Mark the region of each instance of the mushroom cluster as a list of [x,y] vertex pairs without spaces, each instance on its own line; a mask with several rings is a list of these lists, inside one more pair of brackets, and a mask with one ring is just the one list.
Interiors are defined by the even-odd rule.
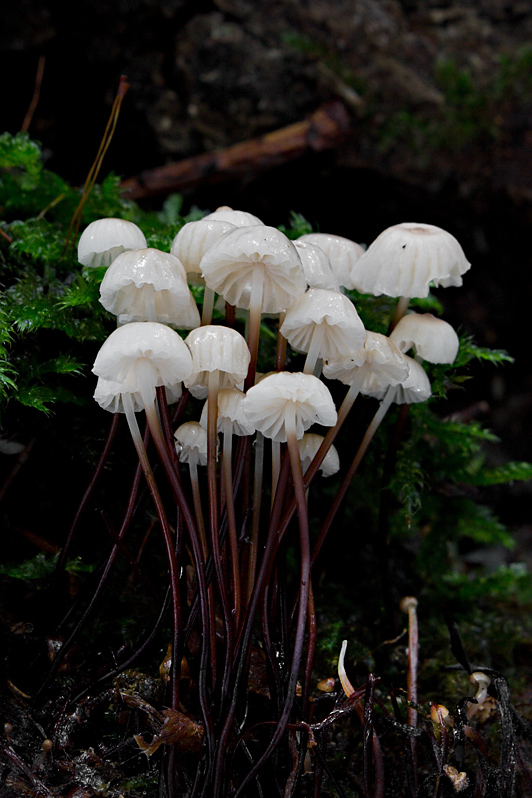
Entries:
[[[310,717],[310,678],[316,631],[311,571],[335,516],[378,426],[393,404],[410,405],[428,400],[432,392],[426,364],[452,363],[458,353],[459,339],[449,324],[427,313],[406,312],[411,298],[426,297],[431,286],[458,286],[470,265],[454,236],[430,224],[402,223],[385,230],[366,251],[354,240],[316,232],[294,240],[251,214],[223,207],[202,219],[186,223],[176,235],[168,253],[149,247],[139,228],[120,219],[99,220],[86,229],[79,241],[79,261],[85,266],[107,266],[100,288],[101,305],[116,318],[115,328],[98,352],[93,369],[98,379],[94,397],[103,409],[125,415],[166,537],[174,610],[174,643],[182,653],[173,659],[171,709],[178,710],[181,660],[195,670],[208,764],[202,769],[204,780],[218,774],[210,788],[205,781],[202,792],[221,798],[229,765],[224,759],[225,746],[245,720],[237,717],[256,620],[260,614],[263,643],[276,692],[277,722],[268,743],[242,779],[236,795],[240,795],[281,740],[294,711],[298,679],[301,683],[299,717]],[[352,460],[316,540],[310,534],[309,505],[316,511],[310,489],[318,473],[329,477],[340,470],[340,457],[333,444],[360,394],[375,405],[370,427],[353,437]],[[399,299],[388,335],[366,329],[357,308],[359,294],[385,295]],[[300,568],[293,590],[292,628],[288,633],[286,565],[287,551]],[[285,622],[283,664],[271,653],[271,623],[282,615]],[[148,431],[142,436],[135,414],[145,412]],[[276,362],[266,362],[272,339],[277,339]],[[163,479],[170,485],[171,502],[157,485]],[[201,318],[189,285],[203,300]],[[217,311],[216,295],[222,298],[226,316]],[[176,518],[175,542],[167,518]],[[145,447],[149,435],[154,439],[155,453]],[[266,462],[270,461],[272,477],[267,478]],[[154,460],[161,466],[155,479]],[[340,455],[351,447],[341,444]]]

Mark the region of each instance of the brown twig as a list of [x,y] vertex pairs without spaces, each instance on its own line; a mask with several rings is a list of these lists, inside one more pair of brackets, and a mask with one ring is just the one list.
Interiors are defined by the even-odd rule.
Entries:
[[38,62],[33,95],[21,127],[21,132],[27,132],[29,128],[39,100],[46,59],[44,55],[41,55]]
[[193,186],[220,181],[240,174],[279,165],[311,152],[316,152],[335,147],[344,140],[351,126],[351,118],[345,105],[338,99],[320,107],[307,119],[247,141],[177,162],[168,164],[127,179],[121,184],[129,197],[136,200],[161,194],[166,194]]
[[121,107],[122,102],[129,87],[126,76],[121,75],[117,92],[105,130],[95,159],[90,169],[84,184],[80,201],[75,211],[69,226],[64,249],[67,250],[73,236],[76,237],[80,224],[84,206],[94,186],[101,168],[103,160],[113,137],[116,127]]

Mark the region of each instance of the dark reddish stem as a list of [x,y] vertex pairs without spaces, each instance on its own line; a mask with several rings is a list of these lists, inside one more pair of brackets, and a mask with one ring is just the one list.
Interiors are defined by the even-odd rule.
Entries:
[[64,569],[66,562],[67,556],[69,552],[81,517],[86,508],[100,478],[107,460],[118,428],[120,417],[120,413],[114,413],[109,430],[105,441],[104,446],[87,488],[83,496],[71,526],[65,543],[62,549],[56,568],[54,577],[58,578]]

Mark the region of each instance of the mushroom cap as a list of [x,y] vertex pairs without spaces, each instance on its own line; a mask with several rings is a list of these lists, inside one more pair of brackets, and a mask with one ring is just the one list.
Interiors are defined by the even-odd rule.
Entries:
[[351,276],[352,269],[360,258],[364,253],[363,247],[357,243],[344,237],[336,235],[323,233],[311,233],[301,236],[298,240],[301,242],[307,242],[316,245],[325,252],[329,259],[332,271],[339,285],[351,289],[355,287],[352,281]]
[[124,252],[117,256],[106,272],[100,287],[100,301],[107,310],[117,316],[119,324],[141,321],[157,321],[184,329],[192,329],[200,325],[200,316],[186,280],[186,274],[183,266],[177,257],[153,248],[145,248]]
[[[125,393],[129,393],[132,400],[134,412],[139,412],[144,409],[144,404],[139,390],[128,390],[127,383],[121,383],[99,377],[93,397],[101,408],[113,413],[124,413],[123,396]],[[181,384],[180,382],[172,386],[166,386],[166,398],[169,405],[175,403],[181,394]]]
[[217,210],[202,218],[205,220],[217,220],[230,223],[238,227],[253,225],[263,225],[262,221],[252,214],[248,212],[233,209],[228,206],[220,206]]
[[[225,428],[225,422],[230,420],[232,427],[232,434],[239,436],[247,436],[255,433],[255,427],[249,420],[246,415],[244,409],[244,402],[245,396],[244,392],[237,388],[232,388],[219,391],[217,405],[218,409],[217,416],[217,432],[223,432]],[[207,429],[208,405],[206,402],[203,407],[201,417],[199,423]]]
[[78,260],[82,265],[93,267],[108,266],[122,251],[147,247],[147,243],[144,235],[137,225],[132,222],[117,218],[103,218],[90,223],[80,237],[78,245]]
[[[324,363],[323,370],[324,376],[330,379],[337,379],[347,385],[351,385],[360,367],[365,365],[366,376],[364,382],[371,380],[370,385],[375,389],[376,385],[380,385],[383,390],[391,385],[395,385],[407,378],[409,371],[408,361],[393,342],[387,336],[367,330],[363,348],[354,352],[347,358]],[[361,392],[365,393],[363,387]]]
[[155,397],[155,388],[159,386],[170,388],[174,396],[179,396],[181,391],[181,382],[189,376],[192,370],[192,359],[189,350],[178,334],[170,328],[157,322],[133,322],[113,331],[101,347],[96,357],[92,371],[98,376],[113,382],[122,383],[125,390],[132,394],[138,393],[144,395],[148,392]]
[[[306,432],[298,442],[298,447],[300,452],[303,474],[308,469],[318,450],[324,438],[320,435],[315,433]],[[335,447],[332,444],[323,460],[319,470],[323,477],[328,477],[338,472],[340,468],[340,463],[338,453]]]
[[196,279],[201,277],[200,261],[209,248],[220,238],[235,227],[235,224],[215,218],[206,218],[186,223],[179,231],[175,237],[171,246],[171,254],[177,257],[182,263],[187,275],[194,275]]
[[409,313],[400,319],[390,336],[401,351],[405,353],[413,348],[418,356],[431,363],[440,364],[453,363],[457,355],[459,347],[459,339],[454,329],[449,323],[430,314]]
[[175,430],[174,435],[176,452],[179,458],[180,462],[205,466],[207,463],[207,432],[197,421],[189,421],[182,424]]
[[[431,386],[427,375],[423,367],[415,360],[405,355],[404,356],[409,365],[409,373],[406,379],[402,382],[394,386],[394,393],[392,401],[398,404],[410,404],[419,403],[427,400],[431,395]],[[365,383],[361,392],[379,399],[384,398],[389,386],[383,388],[372,375]]]
[[256,269],[263,269],[263,312],[278,313],[285,310],[299,294],[305,293],[306,285],[302,264],[296,249],[292,243],[285,235],[275,228],[263,225],[251,225],[233,230],[228,233],[208,250],[201,261],[201,270],[207,285],[213,290],[222,295],[228,303],[248,310],[250,305],[253,274]]
[[339,291],[339,284],[332,270],[329,258],[323,250],[318,246],[301,238],[293,241],[295,247],[300,257],[303,267],[306,282],[309,287],[335,290]]
[[194,389],[203,388],[206,392],[199,398],[205,398],[210,373],[216,371],[220,373],[220,388],[230,388],[242,383],[247,375],[250,359],[250,353],[245,340],[242,335],[233,329],[219,325],[207,325],[194,330],[184,339],[192,355],[193,369],[185,381],[186,386],[194,395]]
[[300,373],[278,372],[263,378],[259,383],[248,390],[244,403],[246,416],[264,436],[278,442],[287,442],[285,420],[289,404],[294,404],[296,416],[296,436],[299,440],[308,428],[315,423],[325,426],[333,426],[337,420],[337,414],[330,392],[320,380],[312,375]]
[[394,297],[427,297],[430,283],[445,287],[462,285],[462,276],[470,267],[462,249],[456,238],[446,231],[433,225],[420,223],[401,223],[388,228],[381,233],[355,265],[351,273],[353,285],[360,292],[373,294],[377,296],[383,294]]
[[315,328],[319,326],[323,328],[324,334],[319,356],[326,359],[337,359],[349,356],[351,352],[364,346],[366,331],[351,300],[340,292],[316,288],[310,288],[306,293],[296,299],[288,309],[280,331],[294,349],[308,353]]

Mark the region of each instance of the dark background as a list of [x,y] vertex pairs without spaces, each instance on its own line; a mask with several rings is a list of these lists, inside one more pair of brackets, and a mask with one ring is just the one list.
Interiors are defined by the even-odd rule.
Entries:
[[[483,399],[487,404],[478,411],[503,442],[489,453],[493,459],[532,459],[530,350],[532,159],[532,4],[528,2],[403,0],[276,0],[266,3],[253,0],[189,0],[57,3],[24,0],[4,11],[0,31],[0,63],[3,128],[15,133],[21,126],[32,96],[39,57],[46,57],[40,98],[28,132],[42,143],[48,167],[73,183],[82,183],[94,159],[122,73],[131,84],[100,177],[111,171],[128,178],[158,166],[251,139],[304,119],[325,102],[341,98],[352,118],[351,127],[342,144],[262,170],[251,169],[241,176],[198,184],[185,190],[185,212],[193,205],[212,210],[221,203],[249,210],[269,224],[287,223],[293,209],[321,228],[369,244],[384,227],[402,221],[421,221],[443,226],[458,238],[473,265],[461,288],[439,292],[448,320],[486,346],[508,349],[517,364],[496,370],[487,366],[474,368],[476,382],[453,398],[453,409],[462,410]],[[501,508],[529,539],[529,486],[519,486],[510,502],[505,494]],[[147,207],[161,207],[164,195],[145,201]]]

